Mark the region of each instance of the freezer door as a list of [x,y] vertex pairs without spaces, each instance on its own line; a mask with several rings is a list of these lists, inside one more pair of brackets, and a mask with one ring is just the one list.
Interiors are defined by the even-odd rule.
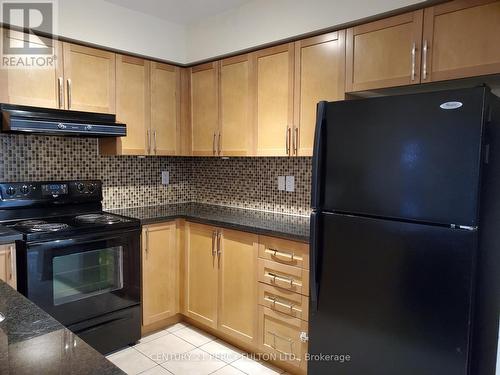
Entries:
[[323,195],[321,209],[331,211],[397,218],[436,223],[449,223],[473,226],[477,224],[477,212],[485,88],[468,89],[328,103],[326,111],[326,128],[323,134],[326,140],[323,150],[324,175],[319,176],[324,187],[319,190]]
[[475,256],[476,232],[441,227],[332,214],[323,214],[320,220],[322,233],[320,242],[321,266],[318,297],[315,306],[311,306],[309,333],[309,374],[324,375],[466,375],[468,366],[473,262]]

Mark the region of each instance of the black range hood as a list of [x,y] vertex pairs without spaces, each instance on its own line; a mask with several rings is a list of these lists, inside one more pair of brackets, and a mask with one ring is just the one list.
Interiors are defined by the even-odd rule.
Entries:
[[111,114],[92,113],[66,110],[41,108],[6,104],[0,104],[1,118],[1,126],[2,132],[13,133],[70,136],[97,137],[115,137],[126,136],[126,124],[116,122],[116,116]]

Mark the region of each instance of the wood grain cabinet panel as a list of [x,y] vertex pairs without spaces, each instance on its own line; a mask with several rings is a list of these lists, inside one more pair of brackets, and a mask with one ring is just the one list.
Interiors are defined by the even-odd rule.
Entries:
[[189,317],[197,321],[213,328],[217,328],[218,310],[218,285],[219,277],[218,260],[216,248],[216,228],[204,225],[187,222],[186,227],[185,268],[185,280],[184,313]]
[[233,58],[222,60],[220,70],[220,121],[219,138],[221,154],[228,156],[244,156],[253,154],[252,100],[251,99],[251,69],[252,62],[248,55],[241,55]]
[[144,226],[142,234],[142,295],[143,325],[146,326],[170,317],[178,313],[179,309],[179,252],[176,241],[177,235],[175,222]]
[[51,108],[64,108],[63,79],[63,62],[62,43],[56,40],[29,35],[21,32],[2,28],[1,30],[4,43],[8,43],[13,47],[17,47],[22,48],[25,42],[29,43],[30,47],[38,47],[53,46],[55,59],[52,66],[41,68],[28,67],[24,68],[0,69],[0,102],[9,104],[24,105]]
[[155,155],[175,155],[179,154],[180,136],[180,68],[165,64],[151,62],[150,86],[151,88],[151,120],[152,146],[151,153]]
[[17,288],[16,258],[16,249],[15,244],[8,244],[6,245],[0,245],[0,279],[8,284],[15,289]]
[[316,109],[318,101],[330,101],[343,100],[345,96],[345,30],[339,31],[295,42],[294,119],[294,127],[292,137],[292,154],[298,156],[312,156],[313,150],[314,134],[316,122]]
[[484,0],[456,0],[425,9],[424,16],[423,48],[427,49],[423,53],[422,82],[428,82],[500,73],[500,1]]
[[192,154],[196,156],[211,156],[216,155],[218,148],[217,139],[219,123],[219,113],[218,102],[219,98],[218,91],[219,81],[218,66],[218,62],[214,62],[191,68],[191,114],[192,136]]
[[420,10],[388,18],[347,29],[346,46],[346,91],[349,92],[420,83],[420,70],[423,10]]
[[104,113],[115,113],[115,54],[107,51],[82,46],[66,42],[63,43],[64,59],[64,71],[66,83],[66,108],[71,110],[86,111]]
[[256,74],[256,86],[255,105],[256,117],[255,121],[256,137],[256,154],[262,156],[289,156],[291,151],[291,135],[293,124],[293,87],[294,65],[294,43],[287,44],[258,51],[254,53]]

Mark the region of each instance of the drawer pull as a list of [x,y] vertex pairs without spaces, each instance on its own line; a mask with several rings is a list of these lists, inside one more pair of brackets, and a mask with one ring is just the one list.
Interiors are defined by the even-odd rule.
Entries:
[[278,299],[274,297],[269,297],[267,296],[263,299],[269,302],[273,303],[273,308],[274,310],[276,305],[281,306],[290,310],[291,312],[294,311],[301,313],[302,313],[302,310],[298,308],[297,308],[292,304],[287,304],[278,300]]
[[289,278],[277,275],[276,274],[267,272],[266,274],[265,272],[265,276],[271,278],[272,283],[276,283],[276,281],[284,282],[289,284],[290,286],[291,287],[295,285],[295,286],[302,287],[302,284],[298,282],[296,282],[293,278]]
[[[271,331],[267,331],[267,333],[271,335],[273,338],[273,344],[269,345],[275,350],[285,355],[289,356],[293,356],[293,349],[294,341],[291,339],[287,337],[282,336],[276,333]],[[276,340],[277,338],[281,340],[286,341],[290,346],[290,352],[288,353],[282,351],[276,348]]]
[[298,256],[293,253],[284,252],[273,249],[267,249],[266,248],[265,253],[269,254],[274,257],[281,257],[289,259],[293,262],[294,261],[303,261],[303,257],[299,256]]

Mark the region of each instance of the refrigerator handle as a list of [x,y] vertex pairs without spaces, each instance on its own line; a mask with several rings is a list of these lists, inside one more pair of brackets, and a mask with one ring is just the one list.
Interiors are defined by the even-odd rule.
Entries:
[[312,313],[318,311],[320,282],[321,278],[321,258],[322,258],[320,242],[320,220],[319,220],[321,213],[316,212],[312,212],[310,220],[310,255],[311,259],[310,274],[310,309]]
[[323,146],[322,148],[326,118],[326,109],[327,101],[320,101],[317,106],[317,115],[314,142],[314,149],[312,163],[312,175],[311,198],[311,207],[314,209],[318,209],[320,205],[322,183],[318,180],[321,178],[323,169],[322,167],[323,161]]

